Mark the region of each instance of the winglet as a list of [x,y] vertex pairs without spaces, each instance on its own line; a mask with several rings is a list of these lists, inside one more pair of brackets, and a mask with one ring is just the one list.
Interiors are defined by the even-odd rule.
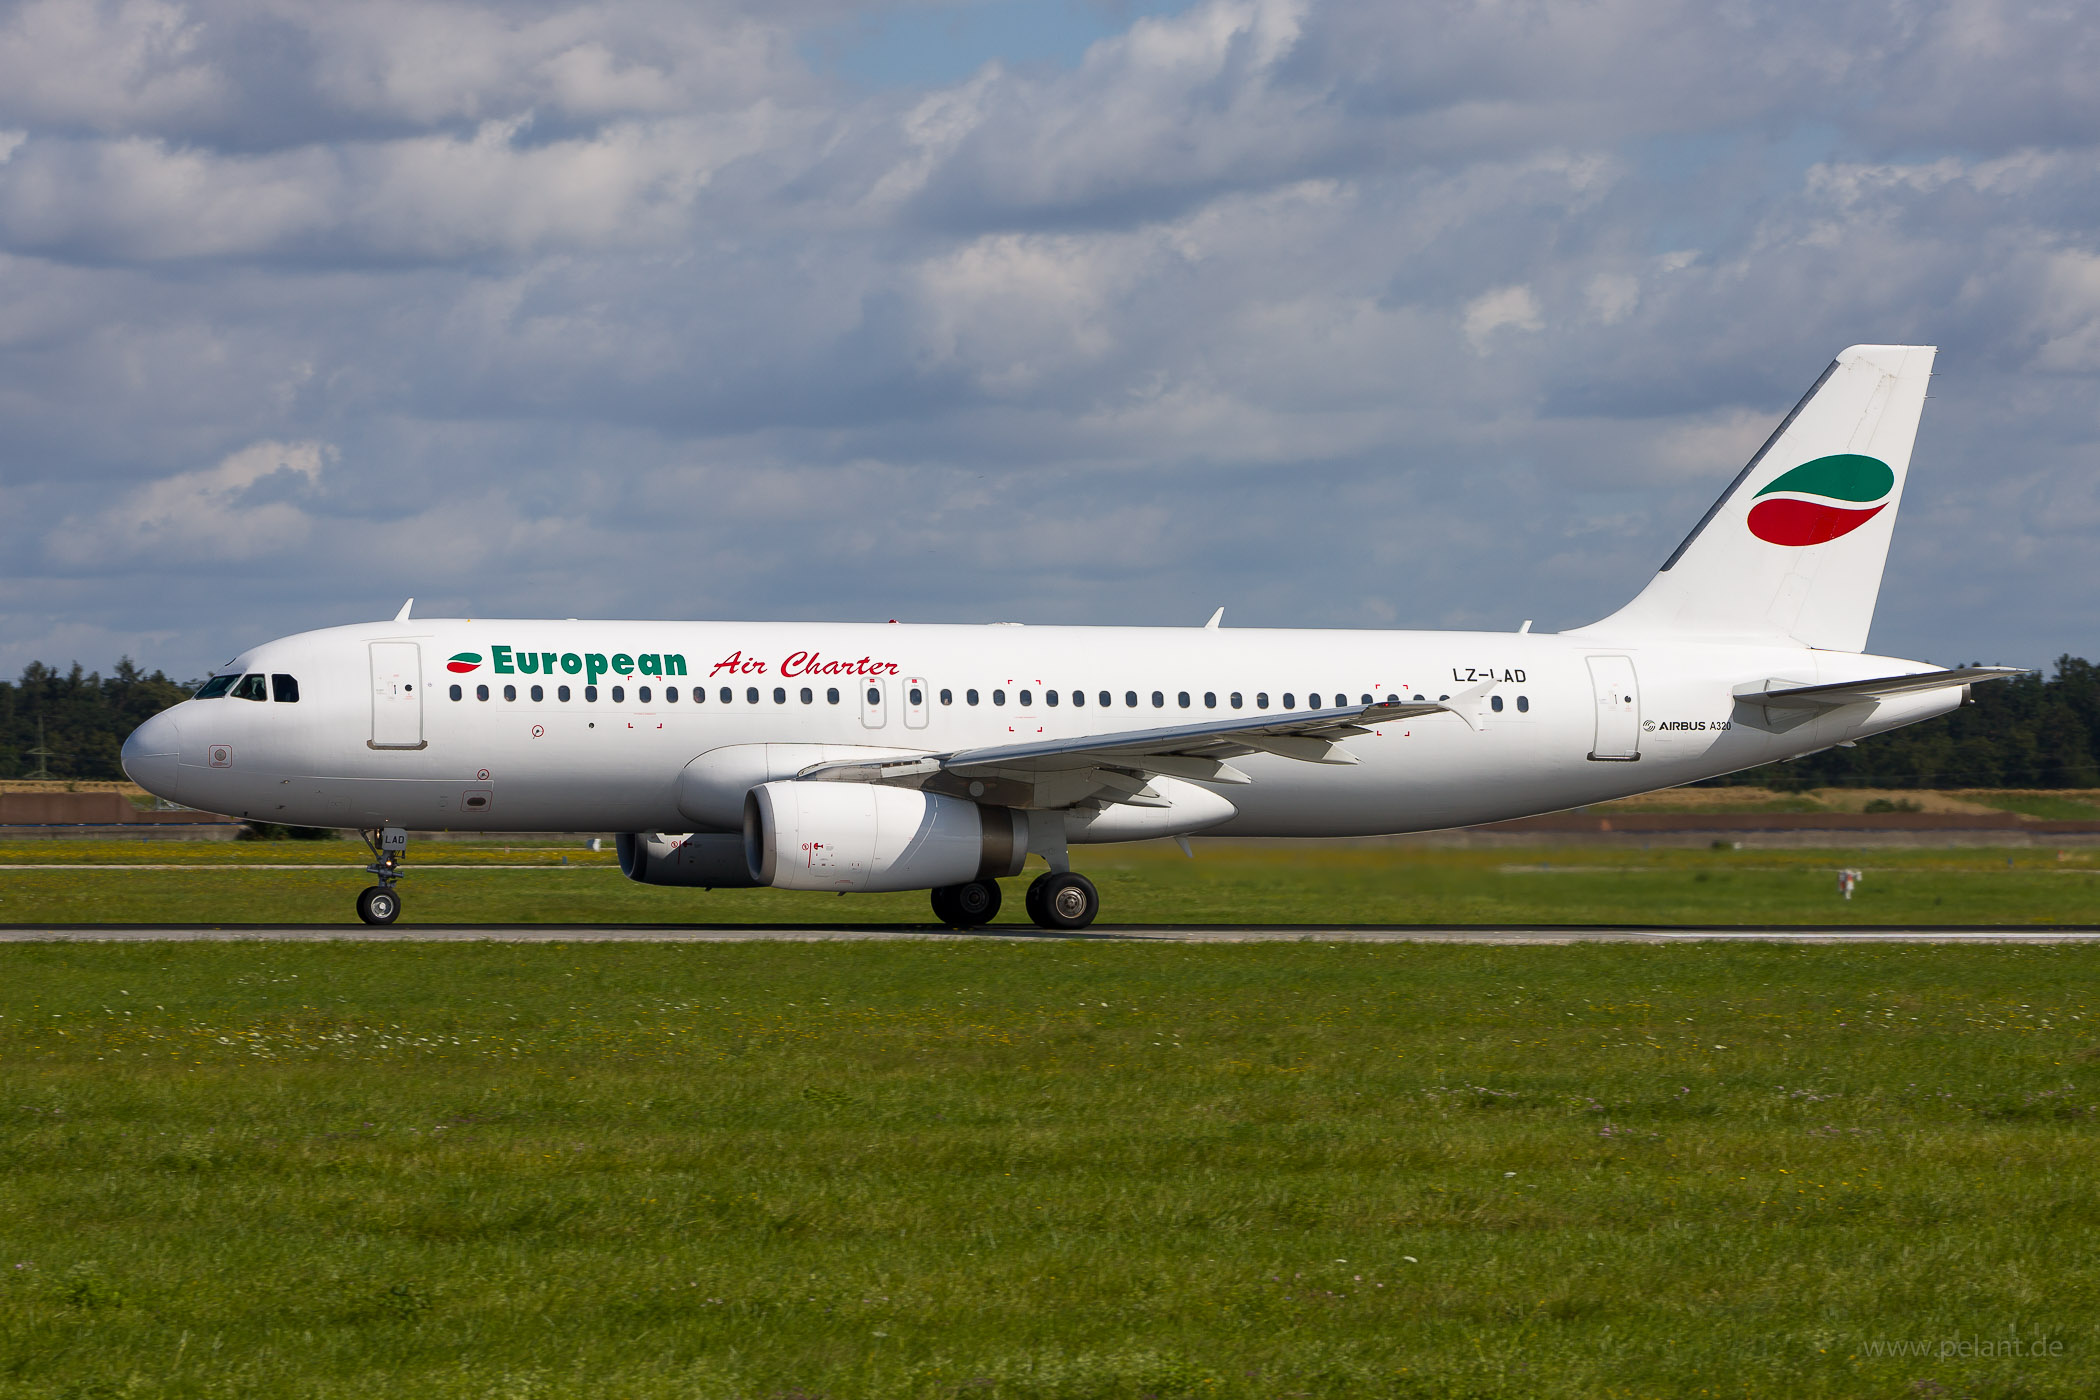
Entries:
[[1205,630],[1219,630],[1223,614],[1224,608],[1220,605],[1204,625]]
[[409,621],[414,599],[409,597],[393,620],[398,623]]

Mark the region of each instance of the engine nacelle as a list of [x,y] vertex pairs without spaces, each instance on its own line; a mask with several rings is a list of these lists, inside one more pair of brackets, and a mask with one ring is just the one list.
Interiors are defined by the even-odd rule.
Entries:
[[630,880],[655,885],[724,888],[748,887],[754,884],[745,860],[743,837],[738,834],[699,834],[686,836],[649,833],[621,833],[614,838],[621,870]]
[[743,846],[750,881],[783,889],[873,892],[925,889],[1018,874],[1027,856],[1028,832],[1026,813],[913,790],[872,784],[782,781],[753,787],[745,799]]

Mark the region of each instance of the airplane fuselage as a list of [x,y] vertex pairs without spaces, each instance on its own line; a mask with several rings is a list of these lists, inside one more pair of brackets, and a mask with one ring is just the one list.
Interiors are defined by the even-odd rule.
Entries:
[[687,767],[713,752],[745,744],[929,753],[1366,703],[1475,694],[1467,717],[1443,712],[1378,726],[1343,743],[1354,764],[1312,763],[1261,752],[1233,760],[1251,782],[1203,784],[1231,802],[1235,814],[1207,831],[1242,836],[1352,836],[1440,829],[1544,812],[1679,784],[1801,754],[1943,713],[1961,702],[1959,689],[1886,698],[1772,726],[1734,696],[1776,680],[1804,686],[1926,669],[1924,663],[1790,645],[1642,639],[1616,644],[1595,634],[764,623],[420,620],[309,631],[254,647],[221,671],[294,680],[298,699],[193,698],[149,722],[126,747],[126,767],[148,790],[190,806],[270,823],[363,828],[681,832],[734,829],[736,817],[696,804]]

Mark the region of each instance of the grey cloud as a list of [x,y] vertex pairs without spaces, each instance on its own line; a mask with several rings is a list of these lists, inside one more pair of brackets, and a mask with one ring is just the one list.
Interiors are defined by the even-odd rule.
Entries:
[[0,25],[0,183],[0,666],[81,646],[197,672],[255,637],[388,612],[413,592],[422,611],[1196,622],[1222,602],[1232,623],[1578,625],[1631,594],[1835,349],[1858,340],[1923,339],[1945,346],[1875,643],[1944,659],[2078,651],[2100,589],[2085,548],[2100,336],[2097,137],[2070,87],[2081,39],[2011,6],[1331,5],[1224,0],[1130,26],[1066,73],[998,63],[943,91],[846,93],[802,67],[800,43],[841,13],[825,6],[19,6]]

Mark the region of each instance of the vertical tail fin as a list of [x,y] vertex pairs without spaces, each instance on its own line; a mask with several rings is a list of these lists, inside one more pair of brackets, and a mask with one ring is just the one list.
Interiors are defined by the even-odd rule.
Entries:
[[1612,616],[1580,632],[1785,640],[1816,648],[1857,652],[1865,648],[1936,348],[1864,345],[1844,349],[1635,600]]

